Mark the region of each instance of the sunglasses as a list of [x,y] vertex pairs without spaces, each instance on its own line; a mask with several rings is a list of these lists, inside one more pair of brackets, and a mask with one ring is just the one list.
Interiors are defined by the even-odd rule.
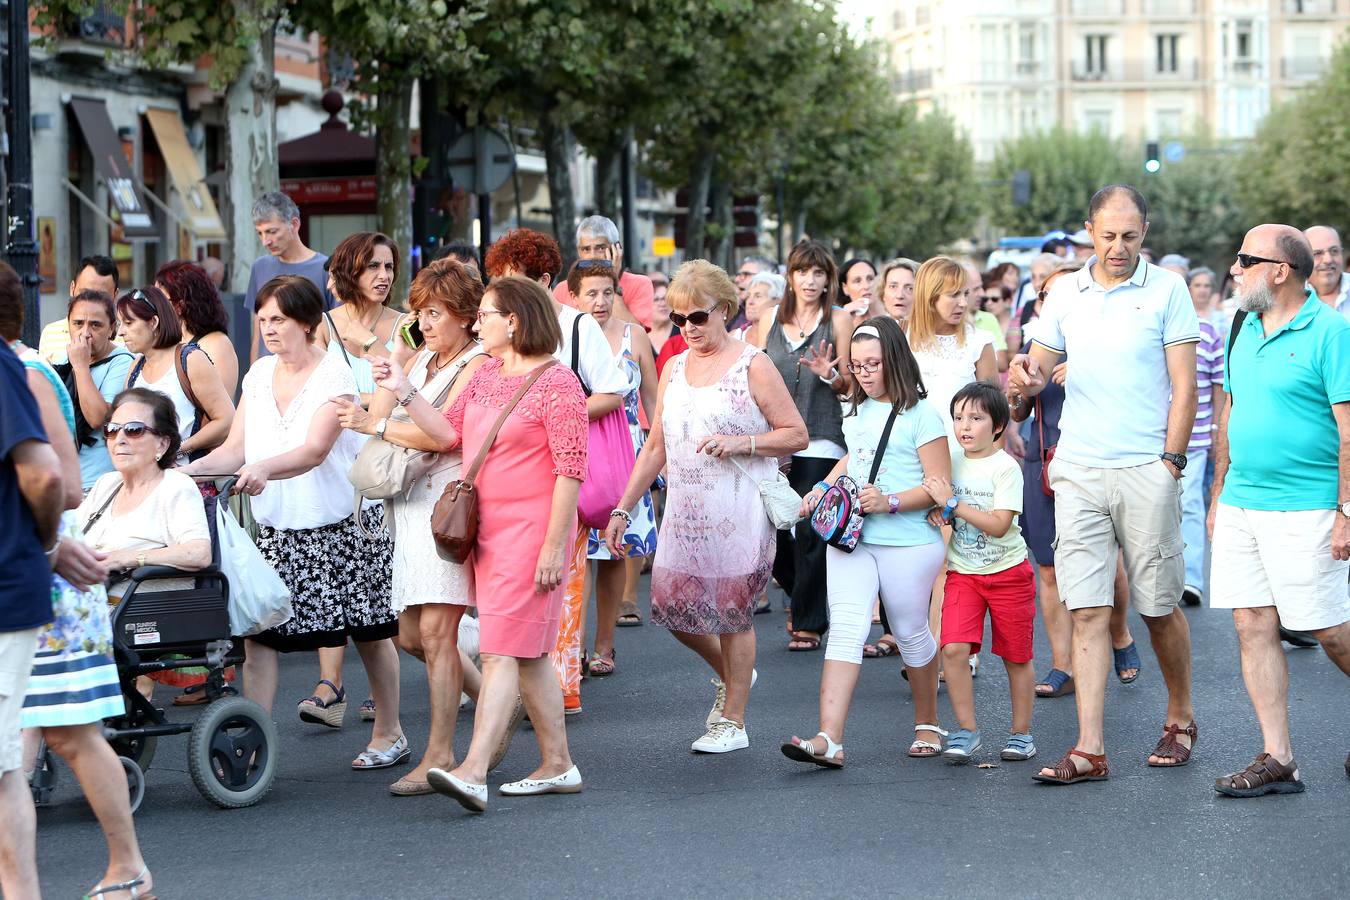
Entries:
[[1288,265],[1292,271],[1297,272],[1299,268],[1289,261],[1266,258],[1244,253],[1238,253],[1236,256],[1236,261],[1239,268],[1246,269],[1261,264],[1278,264]]
[[133,421],[125,423],[107,423],[103,428],[105,439],[111,439],[119,432],[124,432],[128,438],[136,439],[147,433],[158,435],[158,431],[145,423],[138,421]]
[[702,309],[694,311],[687,315],[673,312],[670,315],[670,319],[675,323],[677,327],[684,327],[687,323],[696,326],[702,326],[707,323],[711,314],[718,307],[714,306],[707,309]]

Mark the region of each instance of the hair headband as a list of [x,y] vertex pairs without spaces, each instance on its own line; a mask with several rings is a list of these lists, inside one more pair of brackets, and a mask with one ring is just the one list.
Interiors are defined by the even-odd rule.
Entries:
[[876,327],[869,325],[863,325],[854,330],[851,340],[855,340],[861,337],[872,337],[880,340],[881,337]]

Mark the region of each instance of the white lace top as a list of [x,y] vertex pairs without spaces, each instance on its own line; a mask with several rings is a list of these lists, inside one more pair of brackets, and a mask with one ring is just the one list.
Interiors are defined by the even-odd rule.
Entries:
[[994,344],[991,333],[967,324],[965,328],[964,343],[959,343],[956,335],[934,335],[935,347],[913,348],[928,395],[927,401],[935,407],[950,435],[952,431],[950,404],[952,398],[962,387],[976,380],[976,365],[985,347]]

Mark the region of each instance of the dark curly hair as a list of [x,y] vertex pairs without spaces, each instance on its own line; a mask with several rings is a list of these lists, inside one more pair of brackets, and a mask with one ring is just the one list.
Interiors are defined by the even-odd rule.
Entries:
[[[391,238],[379,232],[359,232],[348,236],[338,244],[325,266],[333,282],[334,293],[340,301],[345,302],[356,299],[362,299],[359,281],[366,268],[372,261],[376,247],[385,246],[390,250],[393,261],[393,272],[392,285],[398,285],[400,254],[398,246]],[[392,289],[384,301],[387,306],[393,298]]]
[[184,260],[174,260],[161,265],[155,274],[154,282],[164,290],[179,316],[185,331],[196,340],[215,332],[228,333],[228,316],[217,290],[204,269],[192,262]]
[[545,273],[555,282],[562,267],[562,258],[558,243],[552,237],[537,231],[522,228],[509,231],[490,246],[485,259],[485,269],[490,278],[502,277],[509,270],[538,282]]
[[181,440],[176,412],[173,402],[166,394],[143,387],[136,387],[121,391],[114,399],[109,410],[109,418],[121,406],[129,402],[141,403],[151,408],[153,420],[147,424],[155,434],[167,439],[169,443],[168,450],[158,459],[158,464],[161,469],[167,469],[174,466],[176,457],[181,447]]

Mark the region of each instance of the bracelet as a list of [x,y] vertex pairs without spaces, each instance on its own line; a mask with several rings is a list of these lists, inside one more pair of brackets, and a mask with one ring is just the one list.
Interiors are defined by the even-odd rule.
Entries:
[[59,553],[62,540],[62,536],[58,533],[51,547],[44,550],[49,567],[53,568],[56,562],[56,558]]
[[401,407],[406,407],[414,398],[418,392],[415,387],[410,387],[408,393],[403,397],[396,400],[397,405]]
[[749,435],[750,447],[749,455],[753,456],[756,455],[756,435]]
[[841,376],[837,368],[838,367],[832,367],[829,373],[828,377],[819,376],[819,380],[828,386],[833,387],[833,382]]
[[822,491],[828,491],[831,486],[826,482],[822,480],[817,482],[812,489],[818,489]]
[[631,514],[622,509],[616,508],[610,514],[610,518],[620,517],[624,519],[627,525],[631,526],[633,521]]

